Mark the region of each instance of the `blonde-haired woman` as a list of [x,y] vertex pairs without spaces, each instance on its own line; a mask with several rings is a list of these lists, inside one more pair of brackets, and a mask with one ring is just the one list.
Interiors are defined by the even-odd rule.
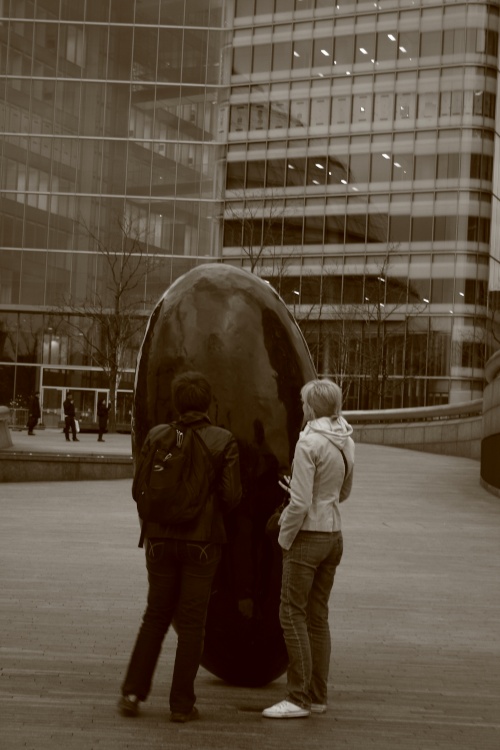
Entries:
[[349,496],[353,481],[354,443],[351,437],[352,428],[340,414],[342,397],[341,389],[330,380],[312,380],[302,388],[301,394],[306,424],[296,445],[292,473],[289,486],[290,502],[281,515],[279,541],[283,551],[283,572],[280,611],[280,620],[283,630],[289,658],[286,699],[264,710],[263,716],[269,718],[295,718],[306,717],[313,713],[325,713],[327,706],[327,687],[330,661],[331,643],[328,619],[328,606],[336,569],[342,557],[343,545],[339,504]]

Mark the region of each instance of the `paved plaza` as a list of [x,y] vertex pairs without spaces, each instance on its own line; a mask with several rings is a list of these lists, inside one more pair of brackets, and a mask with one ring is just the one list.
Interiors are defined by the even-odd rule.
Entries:
[[[0,743],[3,750],[111,750],[140,749],[295,750],[348,748],[352,750],[496,750],[500,749],[500,499],[490,495],[479,485],[479,464],[471,460],[358,444],[353,495],[343,507],[345,551],[331,599],[332,653],[330,699],[327,715],[279,722],[261,718],[261,709],[284,697],[284,677],[262,689],[233,688],[201,669],[196,684],[201,721],[183,725],[169,724],[167,707],[175,634],[168,634],[151,697],[138,719],[124,719],[115,712],[119,688],[145,603],[146,584],[142,553],[137,547],[137,522],[128,480],[0,484],[0,560],[1,622]],[[61,434],[12,434],[16,450],[34,450],[95,451],[96,436],[82,434],[80,443],[66,444]],[[100,448],[130,454],[130,436],[109,436]]]

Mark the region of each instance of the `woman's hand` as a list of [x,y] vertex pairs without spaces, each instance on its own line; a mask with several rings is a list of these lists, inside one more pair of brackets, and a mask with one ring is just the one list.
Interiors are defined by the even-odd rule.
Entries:
[[281,488],[290,495],[290,486],[291,476],[289,475],[284,475],[279,478],[278,483]]

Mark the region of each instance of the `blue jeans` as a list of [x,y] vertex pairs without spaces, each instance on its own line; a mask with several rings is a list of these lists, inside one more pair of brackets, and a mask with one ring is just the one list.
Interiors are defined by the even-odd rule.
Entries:
[[178,638],[170,695],[170,708],[172,712],[189,713],[195,704],[194,682],[204,647],[205,625],[212,584],[221,555],[221,545],[202,542],[159,538],[146,540],[146,561],[149,585],[147,605],[122,688],[122,695],[134,694],[143,702],[150,692],[153,676],[164,638],[173,619],[174,620]]
[[289,550],[283,550],[283,571],[280,610],[280,620],[289,657],[289,666],[287,672],[287,700],[301,707],[309,708],[311,703],[326,704],[331,648],[331,642],[328,618],[328,606],[336,569],[341,560],[343,549],[342,532],[330,532],[300,531]]

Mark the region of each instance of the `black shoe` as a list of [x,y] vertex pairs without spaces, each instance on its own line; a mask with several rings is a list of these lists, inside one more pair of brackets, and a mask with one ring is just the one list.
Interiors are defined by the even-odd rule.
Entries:
[[103,438],[98,438],[98,442],[105,442]]
[[199,713],[197,708],[193,707],[189,713],[171,712],[170,717],[170,721],[175,722],[181,723],[185,723],[189,721],[199,719]]
[[66,437],[66,441],[70,442],[70,441],[69,437]]
[[140,702],[136,695],[126,695],[120,697],[118,704],[119,711],[122,716],[131,717],[136,717],[139,712],[139,706]]
[[30,432],[26,433],[30,436],[34,436],[36,434],[32,432]]
[[77,438],[73,438],[73,441],[77,442],[80,440]]

